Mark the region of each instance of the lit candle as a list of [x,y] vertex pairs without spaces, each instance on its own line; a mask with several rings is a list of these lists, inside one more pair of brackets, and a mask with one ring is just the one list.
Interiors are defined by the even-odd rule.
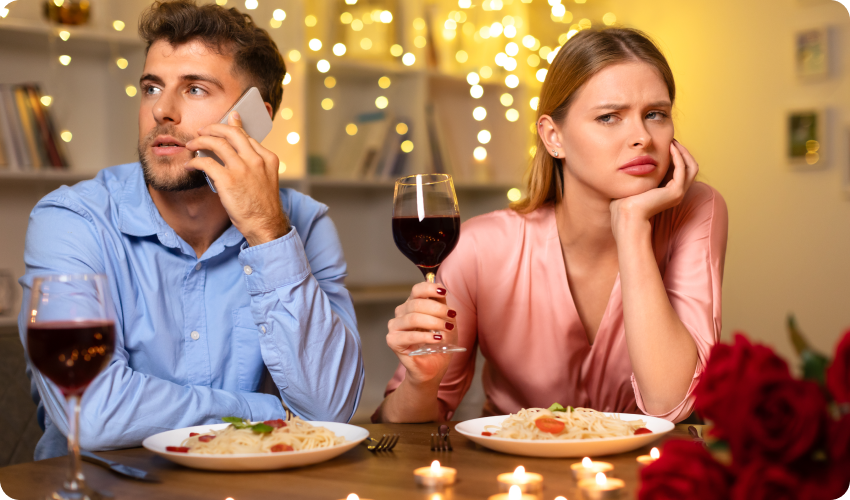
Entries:
[[369,500],[367,499],[362,499],[356,494],[352,493],[348,495],[345,500]]
[[597,473],[595,478],[579,480],[578,486],[582,494],[583,500],[604,500],[619,499],[623,490],[625,485],[624,481],[614,478],[607,478],[604,473]]
[[657,460],[660,456],[660,452],[659,452],[658,448],[653,447],[650,452],[650,455],[642,455],[637,457],[636,460],[641,466],[645,466],[650,464]]
[[572,474],[575,480],[580,481],[586,479],[594,479],[598,473],[603,473],[611,475],[614,466],[611,463],[599,461],[592,461],[589,457],[585,457],[580,463],[575,463],[571,465]]
[[499,484],[499,490],[503,492],[509,492],[511,487],[517,485],[523,493],[532,493],[536,494],[542,491],[543,476],[536,473],[526,472],[524,466],[518,466],[513,473],[502,473],[497,476],[497,480]]
[[510,488],[508,493],[501,493],[488,497],[488,500],[538,500],[538,496],[530,494],[524,493],[522,491],[518,485],[512,485]]
[[417,484],[420,486],[431,487],[431,488],[448,486],[455,483],[457,470],[453,468],[441,466],[438,460],[434,460],[430,467],[425,467],[417,468],[414,472]]

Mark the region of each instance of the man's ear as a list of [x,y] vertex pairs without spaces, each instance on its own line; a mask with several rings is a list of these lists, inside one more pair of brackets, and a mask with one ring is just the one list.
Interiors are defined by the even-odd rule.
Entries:
[[264,104],[270,117],[273,121],[274,118],[274,115],[272,106],[268,102],[264,102]]

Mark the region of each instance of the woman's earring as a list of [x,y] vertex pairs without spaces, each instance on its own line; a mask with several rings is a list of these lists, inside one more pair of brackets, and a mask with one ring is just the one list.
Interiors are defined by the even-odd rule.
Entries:
[[552,151],[552,155],[557,158],[559,156],[558,152],[553,149]]

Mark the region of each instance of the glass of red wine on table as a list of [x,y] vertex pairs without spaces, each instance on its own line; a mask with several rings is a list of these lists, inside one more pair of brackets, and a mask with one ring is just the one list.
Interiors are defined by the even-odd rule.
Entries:
[[33,282],[30,308],[31,314],[27,327],[27,352],[32,365],[38,372],[56,385],[66,400],[70,468],[62,489],[47,498],[59,500],[96,500],[104,497],[86,486],[80,462],[79,433],[80,400],[86,388],[109,363],[114,352],[115,342],[115,326],[114,315],[110,303],[107,280],[104,275],[90,274],[86,275],[57,275],[38,277]]
[[[447,174],[418,174],[398,179],[395,184],[392,222],[393,238],[400,251],[418,267],[429,283],[434,283],[439,266],[455,247],[460,236],[460,219],[457,201],[451,176]],[[410,356],[444,353],[465,352],[466,348],[442,341],[434,344],[426,344],[409,353]]]

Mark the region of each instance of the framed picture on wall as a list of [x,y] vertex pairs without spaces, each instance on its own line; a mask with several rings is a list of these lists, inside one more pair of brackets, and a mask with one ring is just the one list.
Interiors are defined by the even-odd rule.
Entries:
[[821,79],[829,77],[829,55],[828,32],[827,28],[817,28],[796,33],[795,41],[795,52],[796,72],[798,76],[803,79]]
[[787,155],[790,163],[796,167],[810,169],[823,168],[825,164],[823,141],[825,135],[825,111],[820,109],[790,111],[788,114],[786,135]]

